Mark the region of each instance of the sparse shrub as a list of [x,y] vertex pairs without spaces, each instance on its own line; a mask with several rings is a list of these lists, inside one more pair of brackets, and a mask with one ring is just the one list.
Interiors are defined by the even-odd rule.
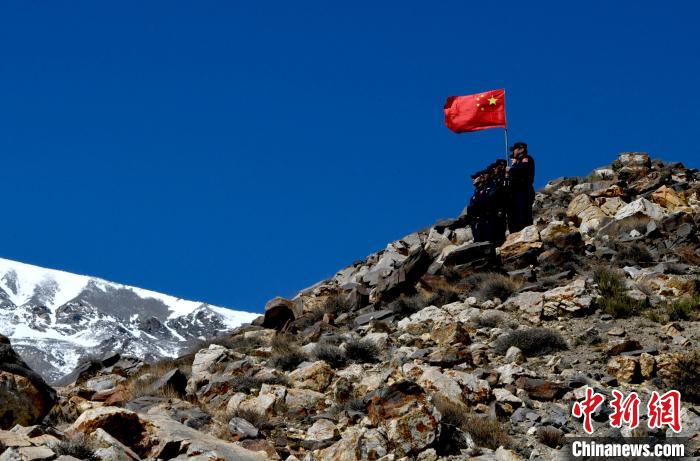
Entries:
[[505,315],[502,312],[494,310],[487,310],[482,313],[476,320],[476,326],[480,328],[492,328],[505,326],[507,322]]
[[333,368],[337,369],[345,366],[347,362],[346,354],[340,347],[326,342],[319,342],[314,348],[313,354],[316,359],[325,361]]
[[436,395],[433,400],[434,405],[441,415],[440,426],[440,433],[435,445],[438,456],[447,456],[459,454],[460,450],[468,448],[463,428],[467,426],[468,418],[467,419],[468,410],[466,405],[457,403],[439,395]]
[[333,409],[336,413],[343,411],[350,411],[365,414],[367,414],[367,404],[366,400],[362,397],[357,397],[345,400],[336,404]]
[[700,350],[695,350],[685,354],[678,360],[678,370],[669,380],[669,387],[680,392],[683,400],[695,404],[700,404]]
[[463,430],[470,434],[473,440],[477,446],[489,448],[495,451],[499,446],[509,447],[512,443],[508,435],[507,424],[499,421],[491,417],[482,416],[471,413],[467,413],[465,418],[466,420]]
[[417,294],[410,296],[402,295],[390,303],[389,302],[388,308],[392,309],[396,316],[400,318],[408,317],[429,305],[424,297]]
[[323,312],[328,313],[339,314],[353,310],[353,306],[348,297],[348,296],[342,293],[336,293],[326,298],[322,306]]
[[449,287],[439,288],[434,291],[427,300],[427,305],[432,305],[438,307],[454,302],[459,301],[459,295],[457,291],[453,288]]
[[665,310],[670,321],[687,320],[698,320],[700,317],[700,295],[694,295],[690,297],[683,297],[675,300],[665,305]]
[[551,448],[557,448],[564,444],[564,433],[559,429],[555,427],[551,426],[540,426],[537,430],[536,436],[539,442]]
[[432,292],[428,294],[419,294],[407,295],[403,294],[396,299],[389,303],[387,307],[393,310],[398,318],[402,318],[407,317],[421,310],[426,307],[431,305],[439,307],[459,300],[459,293],[454,287],[446,285],[446,286],[437,288]]
[[71,456],[78,459],[86,461],[99,461],[99,459],[95,453],[95,447],[89,439],[84,436],[79,435],[61,441],[51,446],[52,451],[58,456]]
[[482,300],[488,300],[497,298],[503,301],[505,300],[518,289],[518,285],[508,277],[504,275],[496,273],[486,273],[479,282],[473,295]]
[[536,356],[545,355],[554,352],[568,349],[568,345],[561,335],[557,331],[547,328],[538,328],[514,330],[501,336],[495,341],[494,348],[497,353],[503,355],[512,345],[518,348],[527,356]]
[[608,314],[617,319],[622,319],[631,317],[640,314],[646,306],[645,302],[634,299],[625,294],[617,294],[613,296],[599,298],[596,302],[598,306],[603,312]]
[[262,412],[246,409],[238,409],[232,413],[227,415],[228,420],[235,417],[241,418],[247,421],[260,430],[269,429],[271,422],[269,416]]
[[199,350],[208,348],[211,344],[219,345],[238,352],[248,355],[254,350],[260,347],[264,347],[266,344],[263,339],[254,337],[252,338],[247,338],[242,335],[231,336],[229,335],[223,335],[209,338],[202,340],[198,340],[191,346],[187,349],[189,354],[196,354]]
[[654,258],[646,245],[639,243],[632,243],[627,245],[619,245],[617,251],[616,259],[620,264],[635,265],[652,262]]
[[323,306],[321,306],[305,313],[294,321],[294,325],[301,331],[314,325],[322,320],[325,312]]
[[157,387],[154,384],[167,373],[176,368],[188,378],[191,373],[191,365],[181,358],[164,358],[156,362],[147,365],[142,368],[125,382],[125,389],[128,400],[133,400],[145,396],[162,397],[168,399],[186,399],[182,391],[169,386]]
[[284,335],[278,335],[272,339],[272,354],[268,360],[268,364],[273,367],[285,371],[293,371],[298,365],[307,360],[307,357],[297,344],[291,337]]
[[604,312],[616,318],[626,318],[640,314],[645,307],[647,307],[647,302],[634,299],[627,295],[622,275],[617,271],[611,269],[604,266],[599,266],[594,269],[593,274],[594,281],[598,284],[601,296],[596,301],[597,306]]
[[366,340],[352,339],[345,344],[345,355],[349,361],[357,363],[376,363],[379,359],[380,352],[378,348],[373,342]]
[[624,291],[624,284],[622,276],[620,272],[601,265],[594,268],[593,271],[593,277],[594,281],[598,286],[600,291],[603,296],[608,296],[614,294],[619,293]]

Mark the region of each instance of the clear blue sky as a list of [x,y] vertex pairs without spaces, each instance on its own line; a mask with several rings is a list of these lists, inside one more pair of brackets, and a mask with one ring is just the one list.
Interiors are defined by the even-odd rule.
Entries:
[[0,255],[11,259],[81,273],[231,307],[257,311],[273,295],[290,295],[410,232],[459,213],[471,193],[468,174],[504,152],[502,129],[455,136],[443,126],[442,106],[446,96],[506,87],[511,141],[527,140],[538,164],[537,185],[557,176],[584,174],[627,150],[645,150],[657,157],[699,167],[700,75],[697,2],[475,2],[453,1],[429,2],[75,2],[11,1],[0,6],[0,185],[3,197]]

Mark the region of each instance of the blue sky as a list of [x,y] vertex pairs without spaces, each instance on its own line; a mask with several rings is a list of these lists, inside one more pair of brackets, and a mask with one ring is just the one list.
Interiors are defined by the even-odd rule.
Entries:
[[506,87],[510,140],[527,140],[537,161],[537,186],[556,176],[584,174],[627,150],[646,150],[653,156],[698,167],[697,126],[700,103],[697,19],[700,9],[696,2],[416,2],[80,2],[12,1],[0,6],[0,185],[4,196],[0,242],[0,257],[104,278],[234,308],[258,310],[274,295],[289,296],[412,231],[459,213],[471,194],[468,174],[503,154],[503,130],[456,135],[444,128],[442,106],[446,96]]

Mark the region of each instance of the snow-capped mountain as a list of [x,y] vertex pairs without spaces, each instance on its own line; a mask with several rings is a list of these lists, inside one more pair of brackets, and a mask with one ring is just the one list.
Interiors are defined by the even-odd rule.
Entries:
[[97,278],[48,269],[0,258],[0,333],[10,338],[15,349],[32,368],[48,380],[53,381],[70,372],[76,365],[80,357],[89,354],[99,355],[113,351],[148,359],[176,356],[198,338],[212,336],[253,320],[258,314],[212,306],[205,303],[185,300],[151,291],[110,282]]

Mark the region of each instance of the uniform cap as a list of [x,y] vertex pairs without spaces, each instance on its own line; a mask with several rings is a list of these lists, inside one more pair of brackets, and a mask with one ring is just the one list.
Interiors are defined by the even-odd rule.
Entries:
[[519,148],[523,148],[527,150],[527,144],[523,142],[518,142],[514,143],[509,149],[512,153],[515,149]]

